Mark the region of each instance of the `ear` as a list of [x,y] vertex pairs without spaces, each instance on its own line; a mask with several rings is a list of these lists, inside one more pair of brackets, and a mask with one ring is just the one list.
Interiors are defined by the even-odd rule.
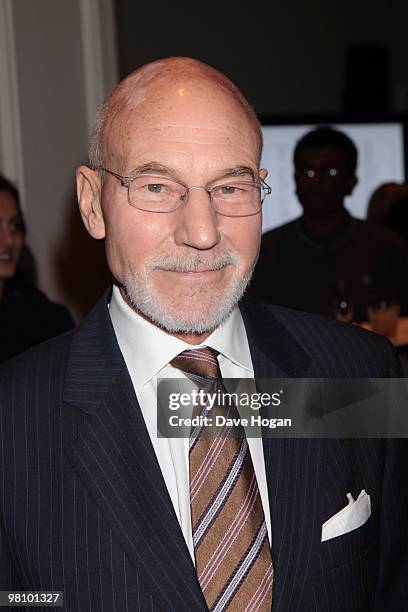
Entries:
[[101,183],[99,175],[97,171],[93,170],[86,166],[82,165],[76,170],[77,196],[82,219],[87,230],[92,237],[96,239],[100,239],[104,238],[106,234],[105,229],[105,224],[101,204]]
[[358,180],[356,176],[355,176],[348,178],[348,184],[347,186],[345,195],[349,196],[350,195],[351,195],[358,182]]
[[265,168],[261,168],[259,171],[259,175],[262,180],[265,180],[268,174],[268,170]]

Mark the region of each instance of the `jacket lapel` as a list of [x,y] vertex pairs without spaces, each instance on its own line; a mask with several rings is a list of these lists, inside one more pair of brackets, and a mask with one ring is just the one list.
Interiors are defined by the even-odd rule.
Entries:
[[[320,440],[296,439],[281,439],[264,437],[263,442],[272,526],[272,553],[274,568],[273,609],[280,612],[301,609],[302,596],[304,596],[312,566],[312,555],[316,553],[320,544],[321,526],[318,521],[323,467],[323,451]],[[241,309],[249,341],[256,379],[269,378],[307,377],[311,366],[311,359],[274,315],[272,308],[243,304]]]
[[[118,347],[104,297],[74,335],[65,382],[64,401],[87,413],[86,425],[67,450],[70,462],[100,508],[131,561],[148,575],[156,594],[170,610],[207,610],[197,578],[176,517],[124,362]],[[318,440],[301,440],[264,438],[263,442],[272,522],[272,553],[275,571],[273,609],[279,612],[300,608],[312,563],[312,556],[320,542],[321,525],[317,521],[323,459]],[[267,308],[262,309],[246,304],[241,309],[249,340],[256,378],[306,376],[311,359]]]
[[118,346],[108,312],[105,299],[99,303],[74,336],[65,383],[64,401],[87,413],[86,424],[67,450],[69,460],[101,511],[132,563],[146,573],[156,598],[160,600],[166,609],[183,610],[206,610],[193,565],[180,528],[137,401],[132,383]]

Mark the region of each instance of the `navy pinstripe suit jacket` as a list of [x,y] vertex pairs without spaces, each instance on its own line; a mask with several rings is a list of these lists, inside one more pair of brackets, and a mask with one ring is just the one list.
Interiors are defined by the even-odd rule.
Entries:
[[[64,590],[67,611],[194,611],[207,609],[135,396],[134,390],[110,322],[105,296],[79,328],[35,348],[4,366],[1,371],[0,468],[0,589]],[[299,611],[408,611],[407,466],[405,441],[351,440],[264,439],[264,451],[272,521],[272,545],[275,574],[273,610],[278,612]],[[261,310],[247,304],[242,309],[257,377],[301,376],[352,377],[400,375],[395,358],[387,342],[349,326],[318,317],[269,306]],[[357,496],[363,487],[371,495],[372,515],[363,527],[321,544],[321,524],[345,505],[347,491]]]

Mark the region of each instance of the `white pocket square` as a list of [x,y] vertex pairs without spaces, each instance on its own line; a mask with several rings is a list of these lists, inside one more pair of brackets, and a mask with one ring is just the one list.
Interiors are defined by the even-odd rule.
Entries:
[[325,522],[322,526],[322,531],[321,540],[322,542],[348,533],[360,527],[366,523],[371,514],[371,503],[370,496],[363,489],[355,501],[350,493],[346,493],[349,501],[348,505],[346,506]]

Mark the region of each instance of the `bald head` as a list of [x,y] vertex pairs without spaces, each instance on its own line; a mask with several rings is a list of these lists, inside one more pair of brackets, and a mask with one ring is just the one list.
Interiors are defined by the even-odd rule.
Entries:
[[117,158],[123,155],[121,148],[126,141],[129,122],[134,115],[142,115],[146,120],[153,119],[154,113],[166,104],[170,115],[173,106],[183,103],[188,107],[198,101],[206,112],[210,105],[216,111],[217,105],[227,106],[236,114],[237,126],[244,120],[252,131],[258,152],[258,164],[260,160],[262,145],[262,135],[259,122],[255,112],[237,87],[222,73],[200,61],[189,58],[176,57],[157,61],[144,65],[119,83],[100,109],[92,134],[89,155],[91,167],[96,168],[111,163],[111,157]]

